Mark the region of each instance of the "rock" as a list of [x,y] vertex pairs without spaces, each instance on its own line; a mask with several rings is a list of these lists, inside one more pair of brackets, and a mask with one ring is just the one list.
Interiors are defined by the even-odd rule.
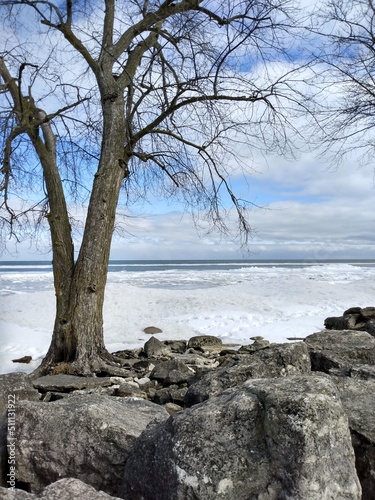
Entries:
[[[373,319],[375,319],[375,307],[366,307],[360,309],[360,313],[362,317],[368,320]],[[345,312],[344,314],[346,314]]]
[[169,349],[170,349],[172,353],[178,353],[182,354],[186,352],[187,346],[187,342],[184,340],[167,340],[163,342]]
[[375,379],[375,365],[358,365],[356,366],[351,368],[350,373],[350,377],[355,378],[367,380],[370,379]]
[[158,363],[153,370],[150,375],[150,379],[156,380],[162,382],[164,386],[166,385],[179,384],[190,381],[195,374],[195,372],[184,363],[178,360],[174,359],[172,360]]
[[176,385],[171,385],[173,386],[156,390],[153,400],[155,402],[158,404],[165,405],[170,402],[179,405],[180,409],[184,404],[184,399],[186,395],[187,391],[187,387],[183,387],[181,388]]
[[92,487],[75,478],[64,478],[46,487],[38,498],[41,500],[70,500],[74,499],[91,500],[120,500],[119,497],[111,496],[102,491],[98,491]]
[[134,384],[124,383],[125,384],[122,384],[114,391],[114,395],[120,397],[133,397],[138,398],[147,399],[147,395],[146,392],[142,391],[138,385]]
[[345,411],[348,416],[354,450],[355,451],[357,472],[362,486],[362,500],[373,500],[375,488],[375,384],[375,380],[367,380],[353,379],[346,377],[332,377],[339,391],[340,397]]
[[219,346],[223,345],[221,339],[215,336],[206,335],[202,335],[200,336],[195,336],[189,339],[188,344],[188,348],[199,349],[201,349],[205,347]]
[[165,344],[154,337],[153,336],[145,343],[144,347],[144,351],[146,355],[148,358],[155,357],[155,358],[168,356],[172,355],[170,350]]
[[22,363],[27,364],[31,362],[32,360],[32,356],[23,356],[23,357],[16,359],[12,360],[13,363]]
[[17,480],[27,484],[32,492],[38,492],[47,485],[63,477],[75,477],[94,487],[112,495],[116,493],[117,486],[121,480],[124,466],[135,438],[139,436],[149,423],[155,420],[163,420],[169,416],[165,409],[148,401],[93,395],[77,396],[73,396],[49,403],[24,401],[19,403],[17,410],[17,438],[16,445],[17,467]]
[[263,349],[270,346],[270,342],[262,337],[261,336],[257,336],[250,339],[254,341],[251,345],[241,346],[238,351],[239,353],[248,352],[252,352],[258,350]]
[[137,349],[128,350],[130,349],[117,351],[112,353],[115,356],[124,360],[124,359],[128,360],[129,359],[138,359],[139,357],[143,352],[143,348],[135,348]]
[[46,487],[39,496],[17,489],[13,491],[5,488],[0,488],[0,500],[52,500],[70,500],[74,499],[83,500],[112,500],[121,500],[117,497],[110,496],[102,491],[97,491],[92,487],[75,478],[64,478]]
[[37,500],[38,497],[35,495],[27,492],[20,489],[15,488],[15,490],[4,487],[0,487],[0,500]]
[[347,330],[354,329],[355,325],[359,322],[357,320],[359,317],[359,315],[349,315],[351,316],[332,317],[326,318],[324,322],[325,329],[342,330]]
[[144,333],[153,335],[154,334],[162,333],[162,330],[159,328],[154,326],[150,326],[143,329],[143,331]]
[[199,403],[207,399],[211,396],[219,393],[228,388],[241,385],[249,378],[283,377],[300,373],[309,373],[311,369],[310,360],[307,348],[305,344],[299,342],[277,345],[273,345],[268,348],[256,351],[251,354],[238,355],[231,357],[219,368],[206,373],[191,384],[185,398],[185,405],[188,406]]
[[15,417],[14,412],[17,414],[19,402],[24,400],[35,401],[39,401],[41,396],[38,391],[34,388],[28,375],[24,373],[15,373],[0,375],[0,486],[9,486],[7,483],[8,462],[7,457],[7,431],[8,423],[12,423],[12,419]]
[[18,372],[0,375],[0,404],[1,414],[5,408],[6,409],[10,398],[17,402],[25,400],[32,401],[36,401],[40,400],[40,394],[33,386],[32,382],[27,374]]
[[136,441],[125,467],[124,479],[119,495],[128,500],[165,500],[180,499],[229,500],[270,499],[319,500],[325,499],[356,500],[361,499],[361,490],[355,469],[347,418],[343,411],[337,391],[329,378],[309,375],[274,379],[251,380],[240,388],[231,389],[183,412],[177,413],[166,421],[146,429]]
[[155,365],[153,361],[149,360],[141,360],[134,363],[133,368],[136,372],[145,373],[151,372],[155,367]]
[[362,500],[374,500],[374,487],[375,479],[374,481],[375,467],[375,451],[374,442],[369,442],[360,435],[353,431],[352,432],[352,443],[356,457],[356,468],[362,489]]
[[63,374],[57,375],[50,375],[38,378],[33,381],[33,386],[38,389],[45,392],[50,391],[54,391],[69,392],[75,390],[90,389],[100,387],[107,387],[112,385],[111,377],[85,377]]
[[364,330],[368,332],[370,334],[375,337],[375,319],[371,319],[366,322],[366,327],[365,325]]
[[305,342],[308,347],[311,359],[312,370],[329,373],[333,369],[337,369],[349,372],[351,368],[357,365],[369,364],[374,366],[375,362],[375,338],[366,332],[351,330],[324,330],[305,337]]
[[188,352],[175,356],[175,360],[176,359],[184,363],[195,371],[199,368],[208,369],[217,367],[219,364],[217,358],[220,357],[221,353],[218,353],[218,356],[214,359],[209,358],[202,353],[198,353],[197,351],[193,350],[189,350]]
[[324,324],[326,329],[343,330],[355,330],[366,331],[375,337],[375,307],[367,307],[363,308],[357,307],[353,307],[346,310],[341,317],[334,317],[326,318]]
[[139,378],[135,378],[135,380],[134,380],[138,385],[140,387],[143,389],[146,389],[155,384],[153,381],[151,381],[149,377],[143,377]]
[[170,402],[165,404],[165,408],[169,415],[174,415],[177,413],[182,411],[182,407],[178,405]]

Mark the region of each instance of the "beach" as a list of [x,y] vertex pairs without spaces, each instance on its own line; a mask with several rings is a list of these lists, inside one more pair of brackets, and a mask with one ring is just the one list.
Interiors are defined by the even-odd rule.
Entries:
[[[375,288],[375,263],[288,263],[246,264],[239,262],[234,265],[216,262],[203,264],[170,263],[163,265],[113,265],[108,274],[104,311],[104,333],[105,345],[110,352],[141,347],[151,337],[142,331],[146,326],[158,326],[163,332],[157,335],[158,340],[188,339],[196,335],[216,335],[225,343],[242,345],[252,343],[251,337],[260,336],[272,342],[282,343],[305,337],[324,328],[324,318],[331,316],[339,316],[349,307],[374,306]],[[3,262],[0,266],[0,372],[22,371],[28,373],[36,368],[48,349],[53,329],[55,300],[50,264],[7,266]],[[12,362],[12,360],[27,355],[33,357],[32,363],[26,365]]]

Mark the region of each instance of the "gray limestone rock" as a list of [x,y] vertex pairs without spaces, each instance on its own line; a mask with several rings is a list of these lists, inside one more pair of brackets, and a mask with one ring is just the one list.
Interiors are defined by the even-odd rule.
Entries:
[[7,472],[7,430],[8,424],[17,414],[17,408],[20,401],[25,400],[36,401],[40,400],[40,394],[33,386],[28,375],[24,373],[15,373],[0,375],[0,486],[7,486],[7,480],[6,476]]
[[324,330],[305,337],[305,342],[308,347],[310,353],[312,368],[315,371],[330,373],[330,370],[336,370],[338,369],[349,372],[353,366],[366,364],[375,365],[375,338],[366,332],[353,330]]
[[207,399],[211,396],[219,393],[228,388],[238,386],[244,383],[248,378],[254,378],[283,377],[300,373],[309,373],[311,369],[310,360],[307,348],[303,342],[275,345],[259,350],[255,351],[251,354],[236,355],[227,359],[231,360],[218,368],[207,372],[189,387],[185,400],[186,406],[191,406]]
[[146,401],[95,395],[76,395],[49,403],[21,402],[18,407],[17,416],[17,438],[16,445],[17,467],[17,480],[28,484],[32,492],[40,492],[42,488],[63,477],[75,477],[96,488],[101,489],[110,494],[115,494],[116,487],[122,476],[124,466],[134,441],[151,421],[163,420],[169,416],[165,409],[153,403]]
[[0,500],[37,500],[38,497],[35,495],[22,490],[16,488],[12,489],[4,487],[0,487]]
[[339,391],[343,407],[349,419],[349,424],[352,435],[353,446],[355,451],[357,472],[362,486],[363,493],[362,500],[373,500],[375,488],[375,380],[368,380],[354,379],[346,377],[332,377]]
[[171,350],[162,342],[157,339],[153,336],[144,344],[144,351],[146,355],[148,358],[155,357],[163,357],[167,356],[167,357],[171,355]]
[[136,384],[123,383],[114,391],[114,395],[120,397],[132,397],[144,399],[147,399],[147,395],[145,391],[142,391],[138,385]]
[[248,345],[241,346],[238,350],[239,353],[254,352],[252,351],[260,350],[266,348],[270,346],[270,342],[266,339],[260,336],[255,336],[257,337],[251,337],[251,340],[253,340],[253,343]]
[[33,386],[38,389],[45,392],[50,391],[54,391],[69,392],[74,390],[91,389],[101,387],[107,387],[113,384],[110,377],[83,377],[65,374],[59,374],[57,375],[50,375],[38,378],[33,381]]
[[186,351],[187,347],[187,342],[184,340],[166,340],[162,342],[174,353],[177,353],[182,354]]
[[198,336],[195,336],[189,339],[188,344],[188,348],[192,348],[196,349],[213,346],[219,346],[223,345],[221,339],[215,336],[207,335],[202,335]]
[[192,368],[189,368],[186,364],[179,360],[173,359],[173,360],[162,362],[157,364],[154,369],[150,375],[150,379],[157,380],[162,382],[164,386],[175,384],[179,384],[190,381],[195,374]]
[[367,380],[371,379],[375,379],[375,365],[358,365],[356,366],[351,368],[350,373],[350,377],[355,378]]
[[162,330],[159,328],[154,326],[150,326],[143,329],[143,331],[144,333],[153,335],[154,334],[162,333]]
[[325,328],[336,330],[357,330],[366,331],[375,337],[375,307],[370,307],[361,308],[359,307],[353,307],[345,311],[341,317],[330,317],[325,319],[324,324]]
[[308,375],[283,378],[250,380],[240,388],[230,389],[225,392],[170,418],[166,421],[145,430],[137,440],[126,464],[123,483],[118,495],[128,500],[320,500],[360,500],[361,488],[356,474],[347,417],[344,412],[334,384],[328,378]]
[[45,488],[40,495],[37,496],[19,489],[12,490],[3,488],[0,488],[0,500],[65,500],[115,500],[119,500],[118,497],[113,497],[102,491],[97,491],[92,487],[75,478],[64,478],[53,483]]
[[102,491],[98,491],[94,488],[75,478],[64,478],[46,487],[38,498],[41,500],[74,500],[119,500],[119,498],[111,496]]

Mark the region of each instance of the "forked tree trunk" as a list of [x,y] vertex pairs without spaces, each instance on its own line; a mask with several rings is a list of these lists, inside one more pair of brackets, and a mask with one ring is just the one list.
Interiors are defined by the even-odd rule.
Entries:
[[101,155],[98,170],[95,176],[87,216],[83,238],[78,258],[75,264],[68,291],[57,298],[57,313],[52,341],[48,352],[39,368],[34,372],[34,376],[57,372],[74,373],[86,375],[105,371],[105,367],[111,358],[104,345],[103,328],[103,306],[110,250],[121,183],[127,171],[128,160],[124,152],[125,129],[124,104],[122,93],[103,102],[103,135]]

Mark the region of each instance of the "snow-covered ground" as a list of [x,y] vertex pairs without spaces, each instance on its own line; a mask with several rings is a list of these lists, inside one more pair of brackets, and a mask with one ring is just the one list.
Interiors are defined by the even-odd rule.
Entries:
[[[325,317],[341,315],[345,309],[354,306],[375,306],[375,267],[363,267],[346,264],[329,264],[294,268],[278,267],[251,267],[233,270],[172,270],[147,272],[111,272],[108,276],[104,315],[105,346],[111,351],[142,346],[150,337],[142,329],[153,324],[164,331],[158,335],[159,340],[174,339],[187,339],[194,335],[206,334],[219,336],[225,343],[249,344],[251,337],[260,335],[273,342],[286,342],[288,338],[300,338],[322,329]],[[36,367],[47,350],[50,342],[54,318],[54,296],[51,273],[42,270],[38,273],[19,272],[0,274],[0,373],[15,371],[30,372]],[[29,365],[17,364],[11,360],[25,355],[33,356],[33,360]]]

